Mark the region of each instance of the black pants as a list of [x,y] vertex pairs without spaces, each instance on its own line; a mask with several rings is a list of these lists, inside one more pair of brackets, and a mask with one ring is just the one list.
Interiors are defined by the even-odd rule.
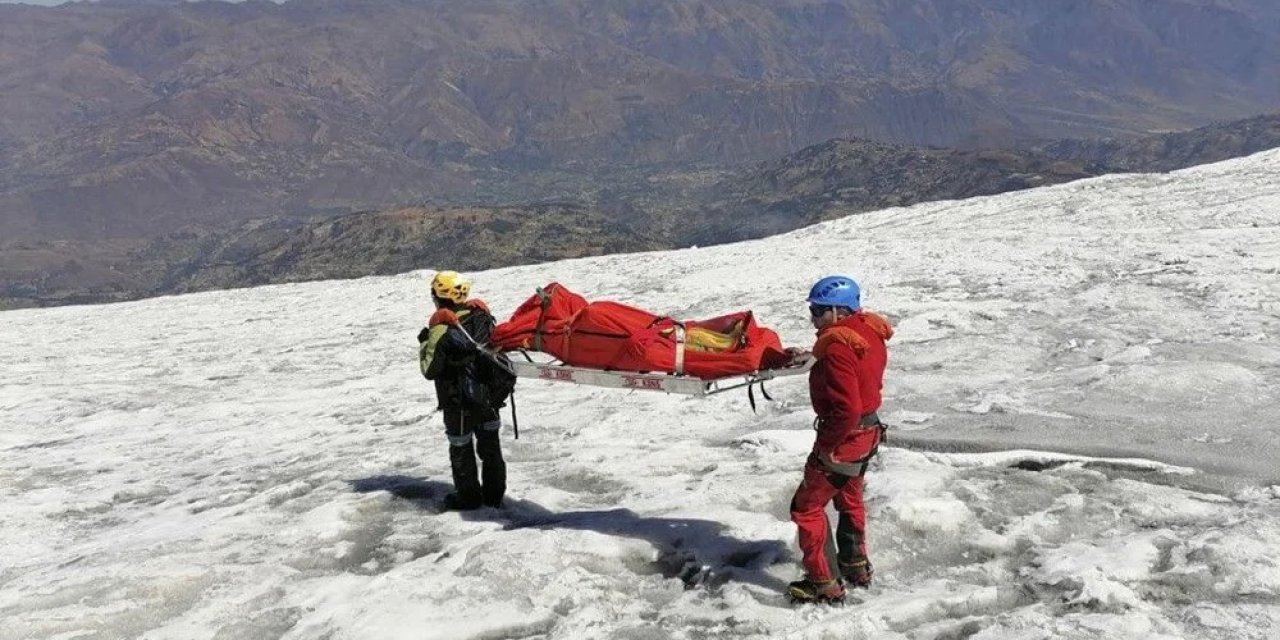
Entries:
[[[495,410],[481,411],[453,409],[447,409],[443,411],[446,431],[450,442],[449,453],[453,478],[459,504],[465,506],[484,506],[501,507],[506,487],[506,470],[500,443],[500,420]],[[477,463],[477,454],[482,465],[478,474]]]

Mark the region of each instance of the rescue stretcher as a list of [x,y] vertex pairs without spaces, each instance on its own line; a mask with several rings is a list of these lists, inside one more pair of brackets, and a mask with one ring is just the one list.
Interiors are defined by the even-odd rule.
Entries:
[[784,349],[776,332],[757,324],[750,310],[698,321],[681,321],[611,301],[592,302],[556,283],[550,283],[520,305],[510,319],[495,328],[491,342],[496,349],[513,355],[512,366],[517,377],[622,389],[646,390],[702,397],[745,387],[754,410],[754,387],[758,385],[766,398],[765,381],[807,373],[814,361],[810,354]]
[[766,381],[791,376],[806,374],[815,362],[811,354],[805,354],[785,366],[714,378],[701,378],[682,374],[607,370],[570,366],[554,361],[540,363],[524,352],[527,359],[523,361],[512,359],[512,366],[517,377],[559,382],[565,382],[610,388],[659,391],[667,393],[695,396],[706,396],[744,388],[753,396],[752,389],[755,385],[760,385],[761,391],[768,397],[763,385]]

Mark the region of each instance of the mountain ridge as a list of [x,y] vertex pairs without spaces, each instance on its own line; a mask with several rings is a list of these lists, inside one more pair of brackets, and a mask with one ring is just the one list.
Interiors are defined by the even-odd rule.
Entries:
[[923,146],[1004,148],[1025,140],[1185,128],[1261,112],[1280,103],[1280,37],[1280,7],[1261,1],[1170,0],[1158,10],[1134,0],[1046,7],[1007,0],[926,0],[908,5],[869,0],[597,1],[341,2],[296,1],[277,3],[76,4],[50,8],[0,4],[0,233],[11,239],[143,238],[193,225],[230,228],[246,220],[281,215],[301,218],[417,204],[498,206],[528,200],[524,194],[499,188],[484,202],[474,198],[476,183],[493,169],[512,174],[568,169],[592,173],[623,165],[711,163],[738,164],[765,161],[838,136]]
[[[1141,170],[1152,172],[1216,161],[1280,146],[1280,113],[1160,136],[1092,143],[1047,143],[1038,150],[954,150],[917,148],[858,140],[831,140],[737,173],[715,170],[618,173],[602,184],[585,176],[557,175],[549,191],[574,191],[578,197],[502,207],[410,207],[301,220],[284,216],[250,221],[229,230],[189,229],[147,241],[117,242],[100,247],[67,241],[10,243],[0,248],[0,305],[21,306],[113,301],[163,294],[269,283],[393,273],[437,264],[473,269],[613,252],[712,244],[760,237],[855,213],[940,199],[955,199],[1059,183],[1100,174]],[[454,221],[444,236],[435,232],[443,218]]]

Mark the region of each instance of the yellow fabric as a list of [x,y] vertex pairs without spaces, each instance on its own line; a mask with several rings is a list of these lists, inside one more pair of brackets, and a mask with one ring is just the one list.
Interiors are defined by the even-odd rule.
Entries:
[[420,370],[425,377],[435,355],[436,347],[439,341],[446,333],[450,325],[446,324],[438,324],[431,327],[427,339],[421,343],[419,355],[420,357]]
[[430,365],[435,356],[436,347],[451,325],[457,324],[470,313],[468,309],[461,309],[455,312],[445,309],[438,309],[429,322],[430,329],[427,339],[421,343],[419,356],[421,373],[425,376]]
[[[720,333],[701,327],[695,327],[687,330],[685,348],[690,351],[720,353],[732,351],[738,347],[744,328],[744,324],[741,320],[734,324],[729,333]],[[662,331],[663,335],[671,335],[675,328]]]

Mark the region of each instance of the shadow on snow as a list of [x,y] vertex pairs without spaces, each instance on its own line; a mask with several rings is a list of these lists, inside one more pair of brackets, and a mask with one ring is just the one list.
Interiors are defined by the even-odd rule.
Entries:
[[[650,568],[666,578],[680,578],[688,589],[700,586],[718,587],[728,581],[751,584],[776,592],[785,590],[787,583],[768,574],[765,568],[792,559],[788,545],[778,540],[746,541],[724,534],[724,525],[715,521],[687,518],[646,517],[624,508],[597,510],[554,512],[528,500],[508,499],[504,509],[483,508],[472,511],[457,512],[464,520],[502,523],[505,530],[532,529],[563,529],[592,531],[603,534],[644,540],[654,546],[659,555]],[[350,481],[353,490],[360,493],[385,491],[433,514],[442,513],[445,496],[453,489],[450,483],[398,475],[381,475]]]

